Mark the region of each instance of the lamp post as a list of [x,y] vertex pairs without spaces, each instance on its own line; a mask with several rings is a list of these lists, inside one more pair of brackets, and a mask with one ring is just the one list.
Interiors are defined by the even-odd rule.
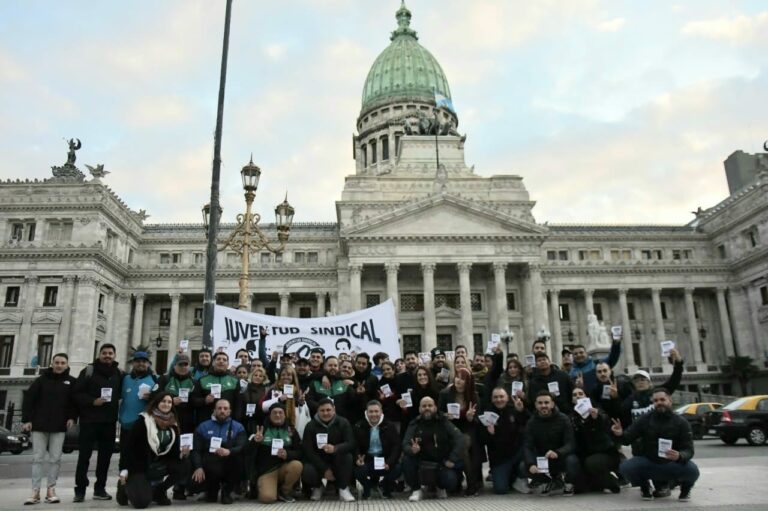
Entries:
[[507,355],[508,358],[510,354],[510,342],[514,341],[514,332],[513,332],[508,329],[507,330],[501,333],[500,335],[501,339],[505,344]]
[[[259,227],[260,215],[252,212],[252,207],[261,174],[261,170],[253,162],[252,157],[250,161],[241,171],[242,184],[245,191],[246,210],[244,214],[238,214],[236,226],[226,240],[217,248],[218,252],[228,248],[240,256],[241,266],[239,281],[239,297],[238,308],[243,311],[248,309],[250,255],[266,249],[274,253],[281,253],[284,249],[289,237],[295,210],[288,202],[287,197],[275,209],[277,232],[277,245],[273,244]],[[207,229],[211,208],[209,204],[203,207],[204,224]]]

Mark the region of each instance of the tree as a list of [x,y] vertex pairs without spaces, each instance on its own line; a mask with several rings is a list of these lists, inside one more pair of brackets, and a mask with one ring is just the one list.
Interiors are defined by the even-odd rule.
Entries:
[[747,386],[750,379],[758,374],[760,369],[754,364],[755,360],[748,356],[732,356],[728,358],[727,364],[723,368],[723,375],[729,378],[738,380],[743,396],[748,394]]

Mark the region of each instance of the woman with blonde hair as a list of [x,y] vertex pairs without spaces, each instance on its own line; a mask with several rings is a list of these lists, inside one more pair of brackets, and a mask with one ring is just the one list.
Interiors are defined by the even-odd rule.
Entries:
[[261,409],[264,414],[268,413],[273,404],[280,403],[285,406],[285,412],[286,422],[292,427],[296,428],[297,408],[304,404],[304,396],[299,383],[298,375],[295,369],[291,366],[286,366],[281,367],[276,382],[268,390],[261,402]]

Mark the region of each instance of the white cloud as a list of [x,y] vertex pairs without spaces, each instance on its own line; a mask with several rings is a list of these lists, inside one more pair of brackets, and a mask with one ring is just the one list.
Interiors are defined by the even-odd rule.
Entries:
[[723,17],[707,20],[691,21],[685,24],[681,30],[683,35],[730,42],[736,44],[743,44],[750,43],[759,39],[765,39],[768,32],[768,12],[763,12],[751,17],[744,15],[730,17]]
[[132,126],[138,128],[143,128],[157,126],[177,125],[187,121],[190,117],[190,107],[180,98],[175,96],[153,97],[147,97],[145,96],[138,99],[126,108],[126,120]]
[[269,59],[273,61],[279,61],[283,59],[287,52],[287,45],[283,43],[271,43],[264,46],[263,50],[263,54]]
[[618,32],[624,27],[626,23],[626,19],[619,17],[614,19],[601,22],[596,25],[597,31],[608,32]]

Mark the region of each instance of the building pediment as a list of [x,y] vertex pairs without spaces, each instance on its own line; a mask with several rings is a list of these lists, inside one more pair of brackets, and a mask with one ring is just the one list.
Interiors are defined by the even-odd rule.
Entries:
[[439,193],[405,204],[387,212],[344,229],[341,234],[343,238],[352,239],[404,237],[425,238],[463,237],[470,238],[544,238],[548,232],[546,228],[495,209],[482,203],[445,193]]
[[0,312],[0,324],[21,324],[23,318],[22,313],[18,312]]
[[62,320],[62,315],[60,312],[48,311],[34,311],[32,319],[32,323],[41,324],[39,323],[56,324],[60,324]]

